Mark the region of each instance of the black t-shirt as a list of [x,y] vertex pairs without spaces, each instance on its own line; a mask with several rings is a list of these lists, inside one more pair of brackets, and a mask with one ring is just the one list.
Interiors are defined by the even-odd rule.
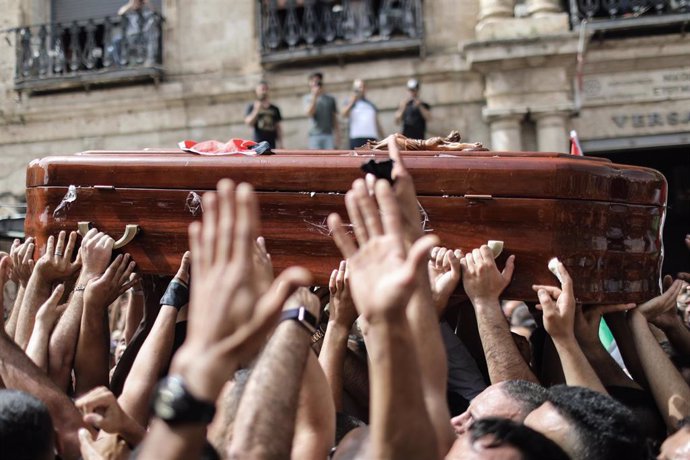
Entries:
[[[276,147],[277,125],[282,119],[280,111],[277,106],[270,104],[267,108],[261,107],[254,124],[254,140],[257,142],[268,141],[272,149]],[[252,112],[254,103],[252,103],[247,106],[246,115],[248,115]]]
[[[408,138],[417,139],[425,139],[426,121],[422,115],[420,108],[415,106],[413,100],[410,100],[406,105],[402,115],[403,129],[402,134]],[[430,107],[426,102],[421,102],[421,106],[430,111]]]

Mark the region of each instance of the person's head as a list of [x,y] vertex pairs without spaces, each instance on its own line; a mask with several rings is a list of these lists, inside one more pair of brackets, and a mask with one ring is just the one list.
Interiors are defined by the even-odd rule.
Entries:
[[352,86],[353,91],[356,95],[363,96],[364,96],[366,89],[365,83],[364,80],[360,79],[355,79],[353,82],[353,88]]
[[319,87],[321,87],[323,83],[323,74],[320,72],[314,72],[309,75],[308,80],[308,81],[310,88]]
[[681,421],[678,431],[677,431],[666,439],[661,446],[657,460],[684,460],[690,458],[690,417],[687,417]]
[[269,84],[265,81],[260,81],[257,85],[255,89],[255,93],[257,97],[257,99],[262,100],[264,100],[268,98],[269,88]]
[[3,458],[8,458],[20,460],[35,460],[52,459],[55,455],[55,435],[52,420],[47,408],[40,400],[24,392],[15,390],[0,389],[0,445]]
[[629,460],[648,458],[647,445],[637,421],[630,410],[620,403],[608,396],[586,388],[574,386],[558,385],[548,389],[547,401],[529,414],[523,423],[545,435],[562,447],[573,459],[602,460],[613,458],[622,458]]
[[407,81],[407,88],[410,94],[410,95],[415,96],[419,93],[420,85],[419,81],[416,79],[412,78]]
[[461,434],[467,431],[475,420],[488,417],[497,417],[509,419],[518,422],[522,422],[528,414],[543,403],[546,399],[547,390],[540,385],[530,382],[518,380],[502,382],[489,386],[481,393],[471,400],[466,411],[451,420],[457,434]]
[[485,460],[535,460],[539,459],[560,460],[568,460],[567,454],[555,443],[540,433],[522,424],[509,419],[490,417],[475,421],[469,428],[468,433],[458,437],[445,459],[470,460],[478,459]]

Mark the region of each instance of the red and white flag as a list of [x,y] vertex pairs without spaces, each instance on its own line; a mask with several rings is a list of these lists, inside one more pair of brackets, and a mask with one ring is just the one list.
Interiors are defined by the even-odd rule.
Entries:
[[575,130],[571,130],[570,133],[570,143],[571,141],[570,154],[573,155],[580,156],[584,156],[578,137],[577,133]]

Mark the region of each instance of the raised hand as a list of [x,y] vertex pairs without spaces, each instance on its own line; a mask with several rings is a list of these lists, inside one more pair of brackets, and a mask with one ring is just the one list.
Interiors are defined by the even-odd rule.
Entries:
[[678,280],[672,281],[671,277],[668,276],[664,278],[666,289],[661,295],[653,298],[646,302],[639,305],[636,310],[640,312],[645,318],[649,322],[663,330],[671,327],[679,321],[679,318],[675,311],[677,299],[683,288],[684,284],[683,280]]
[[83,238],[80,251],[81,256],[83,263],[82,278],[85,282],[93,278],[98,277],[104,273],[109,264],[111,259],[114,240],[110,237],[94,228],[91,228]]
[[50,332],[54,327],[63,311],[65,306],[62,308],[58,307],[58,303],[62,297],[64,290],[64,284],[59,284],[54,289],[50,296],[39,308],[36,317],[36,327],[41,327]]
[[392,173],[392,177],[394,181],[393,189],[401,211],[404,233],[406,240],[410,243],[421,237],[423,234],[420,206],[417,199],[416,191],[412,177],[407,170],[405,166],[397,144],[392,136],[388,138],[388,152],[389,156],[394,162]]
[[12,269],[10,273],[10,279],[15,282],[25,287],[33,271],[35,262],[32,258],[35,246],[35,239],[29,236],[22,244],[17,238],[14,241],[9,254],[11,261]]
[[75,247],[77,239],[77,233],[71,231],[65,245],[66,235],[66,231],[60,231],[56,241],[55,237],[51,235],[48,239],[45,254],[39,258],[35,265],[35,269],[43,281],[50,283],[67,279],[75,273],[81,266],[81,262],[79,254],[74,262],[71,261],[73,251]]
[[543,317],[544,327],[554,341],[574,338],[574,331],[576,307],[576,303],[572,283],[572,279],[562,263],[558,262],[557,268],[562,283],[560,289],[554,286],[536,285],[532,285],[537,294],[540,302],[536,307],[543,311]]
[[105,432],[113,434],[118,434],[122,437],[131,445],[136,445],[142,440],[145,433],[145,429],[123,411],[112,392],[104,386],[100,386],[90,391],[75,401],[76,408],[81,411],[85,423]]
[[440,316],[447,305],[450,297],[457,286],[461,278],[461,268],[460,261],[464,255],[460,249],[450,250],[444,247],[436,247],[432,248],[431,259],[428,264],[430,283],[435,309]]
[[607,314],[625,311],[635,307],[634,303],[629,304],[617,304],[595,305],[576,307],[574,329],[575,335],[580,345],[585,349],[592,349],[589,347],[598,347],[602,345],[599,336],[599,329],[602,316]]
[[329,291],[330,295],[329,308],[329,321],[344,325],[349,330],[357,319],[358,314],[350,292],[349,281],[349,274],[346,261],[341,261],[338,269],[334,269],[329,280]]
[[368,194],[363,180],[359,179],[353,183],[353,188],[346,196],[346,202],[350,219],[356,227],[361,226],[361,230],[355,232],[360,245],[358,250],[344,230],[340,216],[332,213],[327,220],[334,239],[342,254],[348,261],[351,282],[350,288],[356,307],[369,323],[374,319],[381,319],[404,311],[416,285],[415,274],[420,265],[428,260],[430,248],[438,241],[436,236],[430,236],[417,240],[407,251],[403,225],[403,216],[393,191],[386,180],[376,181],[375,192],[375,199]]
[[136,283],[137,279],[131,276],[136,265],[134,261],[130,261],[130,254],[118,255],[115,259],[108,267],[102,275],[87,282],[84,293],[84,299],[85,305],[101,305],[105,307],[109,305]]
[[194,279],[191,288],[188,329],[186,342],[175,357],[175,369],[185,374],[190,391],[202,399],[215,400],[221,388],[240,363],[250,360],[265,342],[267,332],[275,325],[284,301],[298,286],[308,284],[311,278],[306,270],[299,268],[284,270],[266,291],[257,275],[252,254],[259,231],[259,215],[257,198],[250,184],[241,184],[236,188],[231,180],[221,180],[216,193],[208,193],[203,196],[204,212],[203,221],[190,224],[189,233]]
[[462,274],[463,284],[465,292],[473,303],[488,301],[494,302],[498,301],[500,295],[510,282],[514,271],[514,263],[515,259],[514,255],[509,256],[503,271],[499,272],[495,262],[492,250],[486,245],[482,245],[481,247],[466,254],[460,261],[462,268]]

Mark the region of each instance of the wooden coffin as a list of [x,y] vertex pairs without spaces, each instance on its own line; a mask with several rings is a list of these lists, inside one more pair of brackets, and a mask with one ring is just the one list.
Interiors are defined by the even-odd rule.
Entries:
[[[651,169],[613,164],[606,160],[545,153],[483,152],[460,153],[410,152],[405,153],[406,165],[413,176],[424,213],[426,230],[438,234],[446,247],[469,250],[491,239],[506,242],[499,266],[509,254],[516,254],[516,272],[505,298],[536,300],[531,284],[558,284],[547,268],[549,258],[558,257],[574,276],[576,297],[584,303],[640,302],[658,294],[662,251],[661,237],[667,192],[664,176]],[[121,250],[131,253],[142,273],[173,274],[187,245],[187,226],[202,215],[199,196],[225,177],[252,183],[260,197],[263,231],[277,271],[297,263],[311,270],[320,283],[325,283],[341,256],[329,236],[325,218],[334,210],[346,218],[343,196],[354,179],[362,176],[360,165],[375,155],[368,152],[336,151],[278,151],[277,155],[252,157],[241,156],[211,157],[164,151],[86,152],[70,156],[55,156],[33,161],[27,169],[27,235],[36,236],[39,251],[44,250],[47,237],[61,230],[76,230],[79,222],[89,222],[119,240],[128,225],[139,232]],[[377,159],[387,159],[386,152],[375,154]],[[71,185],[76,194],[65,198]]]

